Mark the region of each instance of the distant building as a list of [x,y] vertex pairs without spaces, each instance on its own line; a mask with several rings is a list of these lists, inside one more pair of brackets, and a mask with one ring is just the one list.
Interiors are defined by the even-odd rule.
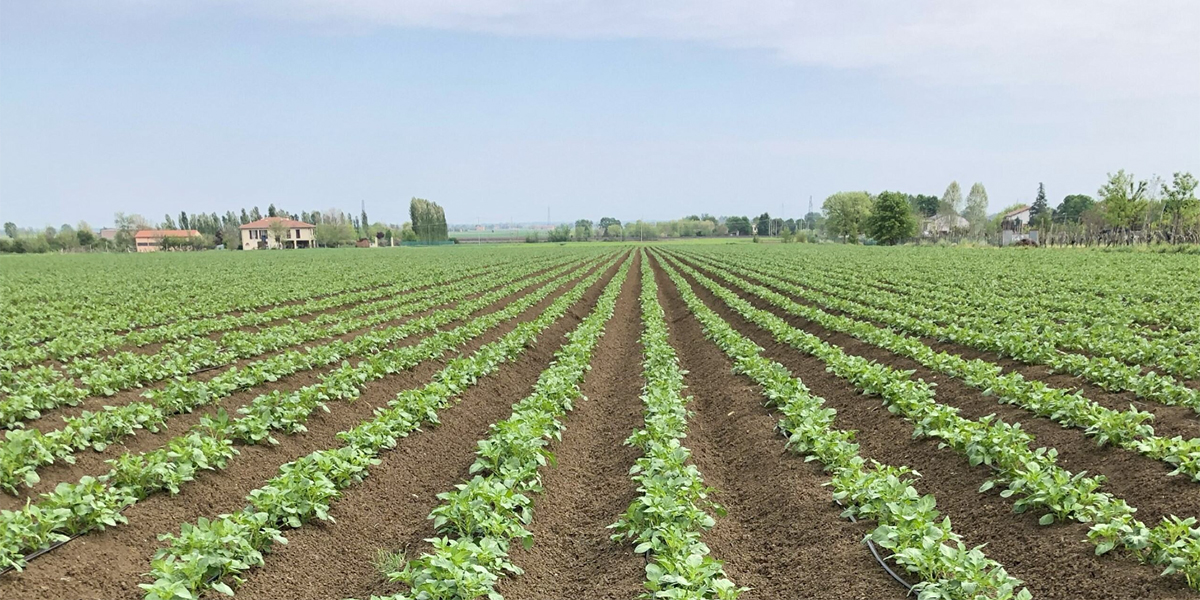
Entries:
[[922,234],[925,236],[931,236],[947,234],[954,230],[966,230],[970,228],[970,224],[968,220],[961,216],[954,214],[949,215],[939,215],[925,220],[922,227]]
[[[284,217],[266,217],[240,226],[243,250],[285,248],[307,248],[315,246],[315,225]],[[277,244],[270,227],[275,223],[282,223],[286,228],[286,233]]]
[[1031,219],[1031,207],[1026,204],[1001,216],[1001,230],[1020,231],[1022,227],[1030,225]]
[[98,236],[102,239],[110,241],[114,241],[119,231],[114,228],[103,228],[98,231]]
[[163,246],[163,239],[168,237],[185,239],[193,237],[200,237],[201,235],[199,231],[190,229],[188,230],[141,230],[134,234],[135,247],[137,252],[155,252],[161,250]]

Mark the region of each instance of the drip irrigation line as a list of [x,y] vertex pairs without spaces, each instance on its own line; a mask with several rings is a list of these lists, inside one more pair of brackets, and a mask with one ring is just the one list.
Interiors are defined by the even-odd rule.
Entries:
[[[33,560],[41,556],[59,548],[76,539],[91,532],[91,530],[74,534],[63,540],[50,545],[46,547],[32,552],[21,559],[27,564]],[[15,565],[0,569],[0,577],[1,577],[16,569]],[[121,514],[132,505],[130,504],[119,510],[117,514]]]
[[[890,576],[911,592],[914,585],[908,583],[908,582],[890,568],[882,557],[873,541],[868,537],[866,540],[868,546],[875,559]],[[853,514],[848,514],[847,516],[852,523],[857,523],[857,520]],[[846,508],[838,499],[833,500],[840,508]]]

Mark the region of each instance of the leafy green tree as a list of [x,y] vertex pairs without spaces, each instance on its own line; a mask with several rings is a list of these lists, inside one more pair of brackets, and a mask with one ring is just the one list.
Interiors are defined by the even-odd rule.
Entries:
[[725,224],[729,232],[730,233],[736,235],[751,235],[752,231],[749,219],[744,216],[732,216],[727,218]]
[[972,187],[968,195],[966,206],[963,216],[970,223],[972,232],[976,235],[982,234],[986,226],[988,201],[987,193],[982,183],[976,182]]
[[609,217],[602,217],[599,222],[599,227],[604,237],[613,237],[613,234],[610,230],[614,225],[620,228],[621,222],[617,219]]
[[924,218],[931,218],[937,214],[939,205],[939,198],[931,195],[918,194],[914,196],[909,196],[909,202],[914,212],[918,215]]
[[288,231],[287,225],[281,220],[277,220],[271,222],[268,226],[268,231],[270,235],[275,241],[277,246],[283,246],[283,242]]
[[18,234],[18,229],[15,223],[11,222],[4,222],[4,231],[7,237],[12,239],[16,239]]
[[272,202],[268,207],[268,217],[273,217],[280,216],[277,214],[277,210],[273,203]]
[[814,230],[817,229],[817,225],[822,216],[819,212],[808,212],[804,218],[804,229]]
[[1129,229],[1140,220],[1149,204],[1147,196],[1147,181],[1137,181],[1133,174],[1128,174],[1122,169],[1115,174],[1109,174],[1108,182],[1100,188],[1098,192],[1104,212],[1105,218],[1109,225],[1123,229]]
[[250,221],[257,221],[263,218],[257,206],[256,206],[251,209],[250,214]]
[[570,240],[572,230],[570,226],[566,224],[560,224],[549,233],[548,238],[549,242],[566,242]]
[[232,220],[223,225],[219,231],[221,239],[220,243],[224,244],[227,249],[233,250],[240,249],[242,241],[241,234],[237,220]]
[[1080,194],[1067,195],[1053,213],[1053,221],[1057,223],[1079,223],[1084,212],[1093,207],[1095,201],[1091,196]]
[[958,215],[962,209],[962,194],[961,189],[957,181],[952,181],[948,186],[943,195],[939,203],[938,214],[945,215]]
[[772,234],[771,222],[771,218],[766,211],[755,220],[755,233],[761,236],[768,236]]
[[173,230],[177,229],[176,225],[170,214],[166,214],[162,225],[162,229]]
[[448,237],[448,229],[444,211],[440,205],[424,199],[412,198],[410,202],[410,218],[413,229],[420,241],[445,241]]
[[189,226],[189,219],[187,214],[185,211],[181,211],[179,217],[179,228],[185,230],[193,228]]
[[857,243],[858,235],[864,231],[866,220],[870,216],[872,200],[869,194],[864,192],[838,192],[828,197],[824,202],[822,207],[827,219],[826,226],[832,235],[839,237],[850,243]]
[[1196,177],[1188,172],[1176,172],[1170,185],[1164,184],[1162,188],[1164,219],[1168,220],[1177,231],[1187,223],[1194,223],[1200,216],[1200,201],[1195,194],[1198,183]]
[[586,219],[580,219],[575,222],[575,230],[574,234],[577,241],[586,241],[590,239],[592,235],[593,222]]
[[880,244],[893,245],[911,238],[916,234],[917,224],[906,195],[899,192],[883,191],[876,197],[869,216],[866,221],[866,232]]

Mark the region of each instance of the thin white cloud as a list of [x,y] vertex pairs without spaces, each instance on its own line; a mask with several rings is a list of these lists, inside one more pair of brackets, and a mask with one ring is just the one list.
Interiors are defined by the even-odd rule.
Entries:
[[320,27],[370,28],[412,27],[509,35],[589,39],[629,38],[692,41],[726,47],[763,50],[791,62],[822,67],[872,69],[895,78],[942,85],[1045,85],[1102,90],[1109,96],[1200,95],[1200,2],[1193,0],[1112,1],[1012,0],[991,3],[957,0],[902,2],[879,0],[800,2],[781,0],[596,0],[245,0],[227,4],[221,0],[197,0],[267,18],[300,21]]

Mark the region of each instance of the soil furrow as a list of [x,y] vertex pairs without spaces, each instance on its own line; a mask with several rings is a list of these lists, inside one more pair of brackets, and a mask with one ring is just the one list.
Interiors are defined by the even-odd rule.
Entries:
[[[955,378],[932,371],[912,360],[844,334],[829,330],[814,322],[790,314],[758,297],[732,287],[726,286],[757,307],[777,315],[788,323],[848,352],[898,369],[915,371],[913,377],[936,385],[937,401],[960,409],[964,417],[976,419],[993,413],[1010,423],[1020,423],[1024,429],[1036,437],[1037,445],[1056,448],[1059,465],[1073,472],[1085,471],[1106,476],[1105,489],[1138,508],[1138,517],[1153,527],[1163,516],[1174,515],[1184,517],[1200,515],[1200,485],[1184,476],[1170,476],[1171,465],[1114,445],[1100,446],[1080,429],[1065,427],[1017,406],[1004,404]],[[712,271],[697,269],[712,278]]]
[[429,548],[424,539],[435,536],[428,514],[439,502],[435,496],[470,476],[468,470],[475,458],[476,442],[487,437],[492,423],[509,417],[512,405],[530,392],[542,370],[548,367],[555,351],[565,342],[565,335],[590,313],[607,281],[615,274],[615,266],[564,316],[539,337],[538,342],[515,361],[483,379],[463,396],[462,402],[441,412],[441,424],[399,441],[397,448],[380,455],[381,461],[362,484],[347,489],[329,512],[335,522],[310,524],[300,530],[284,532],[290,543],[275,549],[265,568],[252,570],[237,592],[238,598],[253,599],[336,598],[359,597],[400,591],[401,586],[387,581],[373,563],[378,551],[403,550],[410,560]]
[[544,469],[544,491],[535,498],[533,522],[527,528],[533,533],[533,547],[527,550],[518,547],[511,551],[512,562],[526,571],[523,575],[501,581],[496,590],[509,600],[536,600],[556,598],[616,600],[634,598],[643,588],[644,562],[628,545],[611,541],[608,526],[616,521],[638,494],[627,472],[638,456],[636,448],[624,445],[624,440],[642,424],[641,377],[640,318],[638,304],[640,263],[634,261],[620,295],[613,316],[593,356],[592,367],[581,388],[585,396],[566,417],[562,440],[552,447],[557,464]]
[[985,553],[1005,566],[1009,573],[1023,580],[1037,599],[1169,599],[1193,597],[1181,578],[1159,577],[1156,567],[1140,565],[1133,558],[1116,553],[1095,557],[1093,545],[1086,541],[1087,526],[1077,523],[1059,523],[1049,526],[1037,525],[1038,514],[1013,514],[1011,501],[1000,497],[998,488],[982,494],[977,491],[991,473],[984,467],[971,467],[965,459],[948,449],[939,449],[936,440],[912,438],[912,425],[885,409],[879,399],[860,395],[850,383],[826,371],[822,361],[774,341],[770,334],[736,315],[724,303],[686,276],[700,298],[734,327],[766,350],[764,354],[786,366],[837,411],[836,427],[857,430],[861,455],[887,463],[912,467],[922,475],[916,484],[922,493],[935,495],[940,512],[951,518],[955,530],[971,546],[986,544]]
[[[156,433],[145,430],[140,430],[101,451],[86,450],[76,453],[74,464],[56,463],[39,470],[42,481],[32,487],[23,489],[16,496],[0,495],[0,509],[17,509],[28,499],[36,499],[42,493],[50,491],[61,481],[76,481],[83,475],[99,475],[110,470],[105,461],[127,452],[143,452],[155,449],[199,422],[203,417],[215,415],[222,409],[232,414],[261,394],[271,391],[293,391],[319,382],[323,375],[339,367],[340,363],[298,372],[275,381],[237,392],[216,402],[185,414],[171,415],[166,422],[166,427]],[[514,299],[529,293],[543,284],[529,286],[473,314],[470,318],[474,318],[501,310]],[[431,333],[424,333],[408,337],[386,347],[397,348],[417,344]],[[379,327],[398,325],[445,308],[444,304]],[[373,329],[369,328],[340,336],[344,341]],[[458,326],[463,321],[457,321],[444,325],[442,329]],[[362,358],[350,357],[351,363]],[[470,295],[476,297],[486,292]]]
[[705,338],[702,329],[680,297],[671,280],[656,267],[660,298],[670,323],[671,341],[685,370],[693,414],[685,444],[693,450],[693,459],[708,484],[717,490],[716,498],[727,510],[726,516],[716,518],[716,526],[704,537],[714,556],[725,563],[726,572],[736,584],[753,588],[743,597],[769,599],[795,598],[864,599],[903,598],[906,590],[885,574],[861,539],[870,530],[840,517],[841,509],[833,502],[830,490],[822,485],[828,479],[819,466],[786,449],[775,427],[779,420],[764,407],[759,387],[732,373],[732,364],[714,344]]
[[[126,509],[129,524],[82,537],[31,562],[23,573],[9,573],[0,587],[0,598],[92,598],[110,600],[142,597],[137,584],[143,582],[142,575],[150,570],[150,558],[161,544],[157,538],[159,534],[178,531],[181,523],[238,510],[245,506],[245,496],[275,475],[279,466],[318,449],[338,446],[335,434],[371,417],[376,407],[383,406],[399,392],[422,384],[446,363],[448,359],[428,361],[411,370],[368,383],[359,398],[352,403],[336,402],[330,404],[330,414],[318,410],[309,421],[307,432],[289,436],[278,436],[279,444],[274,446],[241,446],[239,455],[223,471],[202,473],[195,481],[185,485],[179,495],[156,494]],[[506,324],[483,335],[463,347],[462,353],[466,354],[512,330],[518,324],[532,319],[569,288],[563,287]],[[578,315],[580,304],[591,305],[599,295],[602,285],[617,269],[613,265],[568,315]],[[408,439],[421,439],[420,434]]]

